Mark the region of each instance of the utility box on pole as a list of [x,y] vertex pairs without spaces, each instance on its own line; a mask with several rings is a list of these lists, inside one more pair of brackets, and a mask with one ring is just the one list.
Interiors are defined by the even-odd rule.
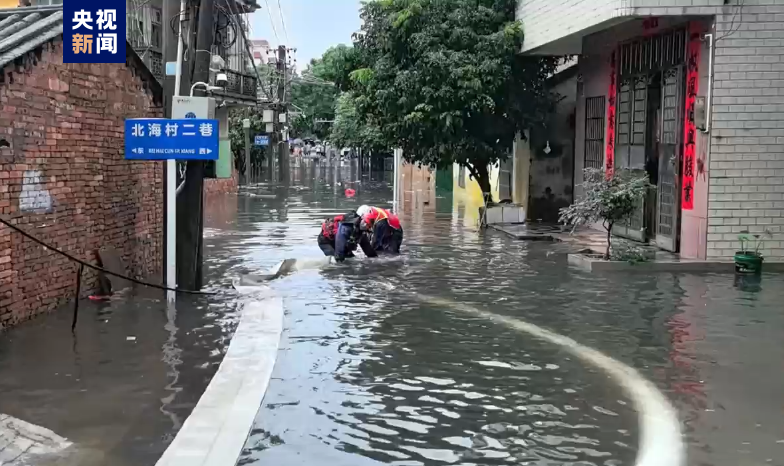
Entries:
[[188,118],[211,119],[215,119],[215,111],[216,103],[214,98],[206,97],[189,97],[183,96],[173,98],[172,119],[184,119]]

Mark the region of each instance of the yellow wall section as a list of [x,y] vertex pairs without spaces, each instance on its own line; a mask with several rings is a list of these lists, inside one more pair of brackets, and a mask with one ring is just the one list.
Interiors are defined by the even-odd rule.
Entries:
[[18,7],[19,3],[19,0],[0,0],[0,8],[11,8]]
[[[479,208],[484,205],[481,189],[476,181],[470,178],[470,173],[466,168],[465,173],[465,188],[460,187],[459,177],[460,173],[460,168],[456,163],[453,168],[453,205],[455,210],[464,210],[464,214],[463,221],[465,226],[477,226],[479,223]],[[489,167],[491,190],[494,200],[498,201],[500,193],[498,179],[500,171],[498,165]]]

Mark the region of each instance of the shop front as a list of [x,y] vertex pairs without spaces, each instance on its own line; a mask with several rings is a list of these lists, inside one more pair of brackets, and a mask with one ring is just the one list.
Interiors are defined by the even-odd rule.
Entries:
[[620,169],[628,169],[638,174],[647,174],[653,187],[630,222],[613,229],[615,234],[637,241],[654,244],[663,250],[681,253],[683,257],[704,258],[707,209],[707,181],[698,185],[696,178],[700,161],[697,156],[702,142],[697,127],[705,99],[699,94],[701,59],[706,27],[702,21],[673,18],[654,28],[642,21],[626,23],[584,38],[583,51],[597,51],[581,55],[579,62],[577,117],[579,123],[576,136],[575,183],[581,182],[583,168],[603,168],[608,174]]

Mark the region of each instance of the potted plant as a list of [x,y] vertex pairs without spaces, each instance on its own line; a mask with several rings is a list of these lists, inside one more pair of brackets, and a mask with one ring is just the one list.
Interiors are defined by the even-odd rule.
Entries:
[[765,237],[771,237],[771,234],[767,229],[763,235],[757,234],[752,234],[745,230],[738,235],[741,246],[741,249],[735,253],[734,258],[735,268],[736,272],[743,273],[750,273],[757,274],[761,272],[764,258],[760,251],[761,247],[764,242]]
[[627,169],[618,169],[608,176],[602,169],[588,168],[584,170],[583,195],[580,200],[567,207],[560,210],[559,221],[568,224],[573,225],[573,229],[582,224],[601,223],[607,233],[606,253],[602,256],[604,260],[611,260],[612,242],[612,229],[614,225],[629,220],[636,212],[651,186],[646,173],[633,172]]

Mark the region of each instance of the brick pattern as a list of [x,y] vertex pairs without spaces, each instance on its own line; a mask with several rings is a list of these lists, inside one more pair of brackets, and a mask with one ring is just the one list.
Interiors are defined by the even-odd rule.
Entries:
[[238,192],[238,174],[236,170],[232,170],[232,176],[229,178],[213,178],[205,179],[204,186],[204,191],[205,195],[216,194],[229,194]]
[[714,76],[713,111],[711,139],[709,204],[708,257],[730,258],[740,246],[737,237],[739,232],[745,230],[755,233],[771,232],[772,236],[763,246],[762,253],[771,260],[781,261],[784,257],[784,0],[747,0],[744,8],[733,24],[732,19],[737,8],[717,13],[717,35],[720,39],[716,44]]
[[[11,143],[11,148],[0,149],[0,213],[31,234],[77,257],[94,262],[94,251],[104,246],[111,246],[121,253],[132,275],[141,277],[161,273],[163,210],[163,165],[158,162],[128,162],[123,159],[123,120],[128,117],[161,117],[163,113],[132,66],[120,64],[62,64],[62,39],[57,39],[2,70],[0,81],[0,137]],[[74,295],[76,266],[61,256],[48,250],[0,225],[0,329],[54,308]],[[86,271],[83,286],[85,295],[94,290],[96,274]]]
[[621,9],[629,0],[519,0],[516,17],[522,22],[525,35],[523,47],[523,52],[531,50],[566,36],[603,23],[622,13]]
[[[709,258],[730,258],[739,247],[738,232],[746,230],[755,233],[771,232],[772,238],[765,242],[762,252],[769,260],[784,261],[784,0],[744,0],[740,9],[738,0],[731,0],[730,5],[724,5],[724,0],[617,0],[613,2],[582,0],[521,0],[518,13],[525,26],[527,50],[590,28],[607,19],[609,10],[616,16],[697,16],[714,18],[718,40],[715,46],[712,130],[710,135],[709,188],[707,254]],[[588,14],[584,12],[589,6],[598,11]]]

